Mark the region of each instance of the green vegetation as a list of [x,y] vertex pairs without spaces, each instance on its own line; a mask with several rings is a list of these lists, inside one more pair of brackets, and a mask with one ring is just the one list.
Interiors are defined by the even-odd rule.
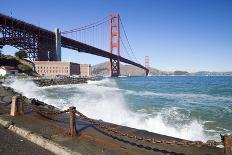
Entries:
[[0,76],[0,80],[3,80],[7,78],[4,76]]
[[25,58],[27,54],[26,55],[26,51],[22,50],[21,50],[15,53],[15,55],[16,57],[8,55],[2,55],[0,58],[0,66],[10,66],[15,68],[18,69],[19,73],[24,73],[31,76],[38,76],[38,74],[34,71],[33,70],[33,63],[30,61],[23,58]]
[[174,75],[188,75],[189,73],[185,71],[174,71]]
[[20,59],[27,58],[27,52],[24,50],[19,50],[19,51],[15,53],[15,57],[16,57]]
[[0,48],[0,57],[4,55],[2,54],[3,52]]
[[23,64],[19,64],[17,67],[20,72],[23,73],[29,74],[33,71],[31,67],[28,65]]

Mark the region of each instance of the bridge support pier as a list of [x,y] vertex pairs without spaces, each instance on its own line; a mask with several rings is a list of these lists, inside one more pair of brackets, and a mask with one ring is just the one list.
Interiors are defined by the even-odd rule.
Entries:
[[56,50],[56,61],[61,61],[61,33],[59,29],[57,27],[55,30],[55,36]]
[[111,66],[110,70],[111,68],[110,75],[112,77],[116,77],[120,76],[120,64],[118,60],[110,59],[110,68]]
[[148,76],[149,72],[149,70],[146,70],[146,76]]

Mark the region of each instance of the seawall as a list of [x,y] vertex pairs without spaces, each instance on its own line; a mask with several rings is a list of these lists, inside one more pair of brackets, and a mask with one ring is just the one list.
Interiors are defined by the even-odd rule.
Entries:
[[[199,147],[193,146],[172,145],[168,144],[156,143],[149,143],[145,141],[140,141],[128,138],[128,137],[117,136],[108,134],[92,125],[88,122],[79,117],[77,119],[77,127],[78,135],[74,137],[70,137],[67,133],[69,116],[65,114],[56,116],[53,115],[49,116],[44,116],[33,110],[34,106],[45,109],[50,110],[58,111],[60,110],[43,102],[39,101],[35,99],[29,99],[23,96],[22,95],[22,99],[24,104],[24,108],[25,114],[20,116],[13,117],[8,115],[11,105],[11,99],[13,95],[21,95],[10,88],[4,87],[0,85],[0,101],[0,112],[1,118],[3,118],[7,121],[9,121],[16,126],[24,129],[31,133],[33,133],[58,144],[63,147],[67,148],[73,152],[77,152],[83,154],[223,154],[223,149],[215,147],[203,146]],[[174,141],[181,141],[181,139],[171,137],[157,134],[145,131],[118,125],[104,122],[99,120],[94,120],[101,124],[118,130],[121,132],[125,132],[138,137],[142,137],[153,138],[160,140],[160,142],[165,141],[173,140]],[[48,144],[45,144],[46,149]]]

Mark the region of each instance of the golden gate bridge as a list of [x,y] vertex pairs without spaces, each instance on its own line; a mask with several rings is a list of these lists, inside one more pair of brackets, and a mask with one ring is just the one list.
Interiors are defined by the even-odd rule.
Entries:
[[120,75],[120,62],[126,63],[140,68],[144,69],[146,76],[149,71],[147,67],[140,64],[134,53],[134,51],[131,45],[119,14],[114,14],[106,17],[98,21],[91,24],[70,30],[60,32],[60,30],[56,28],[55,32],[50,31],[26,22],[1,14],[0,15],[0,48],[6,45],[9,45],[17,48],[27,50],[28,58],[33,61],[61,61],[61,47],[67,48],[75,50],[79,52],[83,52],[103,57],[110,59],[110,64],[109,69],[111,77],[116,77]]

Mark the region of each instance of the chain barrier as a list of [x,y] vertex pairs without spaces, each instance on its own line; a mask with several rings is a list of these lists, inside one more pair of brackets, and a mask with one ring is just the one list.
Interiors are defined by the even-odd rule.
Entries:
[[[159,140],[159,139],[143,137],[129,134],[129,133],[119,131],[114,128],[108,127],[86,116],[80,112],[76,110],[73,111],[84,120],[85,120],[90,123],[95,127],[101,130],[103,130],[108,134],[114,136],[116,135],[129,138],[137,141],[148,142],[154,144],[167,144],[172,145],[191,146],[197,146],[195,147],[208,146],[215,147],[219,145],[224,145],[223,141],[219,142],[213,140],[209,140],[206,142],[198,141],[180,140]],[[43,108],[33,107],[33,111],[45,115],[58,115],[70,112],[70,110],[69,109],[61,111],[54,111]]]
[[[221,136],[222,138],[220,142],[215,141],[213,140],[209,140],[206,142],[199,141],[181,140],[167,140],[152,138],[145,137],[133,135],[126,132],[123,132],[111,127],[105,125],[103,125],[107,123],[100,123],[100,122],[90,118],[86,116],[80,112],[76,110],[76,107],[69,107],[69,109],[61,111],[57,110],[40,107],[38,105],[31,103],[33,104],[29,104],[32,106],[32,111],[40,114],[46,117],[49,115],[59,115],[67,113],[69,113],[69,135],[74,136],[78,135],[77,134],[76,125],[76,115],[77,115],[82,119],[88,122],[94,126],[94,127],[108,135],[114,137],[120,136],[135,140],[137,141],[146,142],[153,144],[166,144],[170,145],[189,146],[201,147],[204,146],[215,147],[219,145],[225,146],[224,147],[224,151],[228,154],[232,154],[232,137],[231,135],[227,135]],[[12,100],[11,109],[10,115],[14,116],[19,115],[17,114],[23,115],[23,106],[24,98],[23,100],[21,96],[12,96]]]
[[50,110],[43,108],[39,108],[34,106],[32,111],[35,112],[37,112],[44,115],[58,115],[63,114],[69,112],[69,110],[58,111]]
[[209,140],[205,143],[201,141],[196,141],[182,140],[178,141],[174,140],[159,140],[154,138],[150,138],[142,137],[134,135],[131,135],[127,133],[119,131],[114,128],[111,128],[104,125],[95,121],[94,120],[89,118],[80,112],[76,110],[76,114],[80,116],[83,119],[87,121],[97,128],[100,129],[104,130],[107,134],[112,135],[111,133],[124,137],[125,137],[139,141],[148,142],[154,144],[166,144],[175,145],[192,146],[200,147],[203,146],[210,146],[215,147],[219,145],[224,145],[223,142],[218,142],[213,140]]

